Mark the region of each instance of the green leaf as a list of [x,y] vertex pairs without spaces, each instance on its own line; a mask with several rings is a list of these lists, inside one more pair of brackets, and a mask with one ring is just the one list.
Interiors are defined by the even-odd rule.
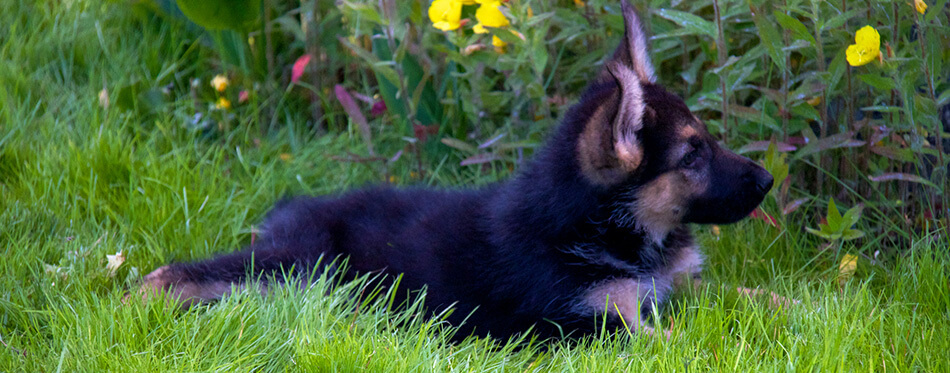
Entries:
[[780,132],[781,128],[773,117],[765,114],[757,109],[745,106],[737,105],[731,105],[730,108],[732,114],[739,118],[755,123],[761,124],[775,131]]
[[510,44],[517,44],[524,43],[524,39],[523,39],[508,29],[503,28],[501,29],[496,29],[492,30],[492,35],[496,36],[503,41]]
[[766,48],[772,62],[776,64],[781,72],[786,69],[786,58],[783,49],[785,46],[778,31],[774,26],[771,20],[767,19],[763,13],[753,9],[752,18],[757,30],[762,43]]
[[813,121],[818,122],[820,121],[820,114],[816,108],[805,102],[790,107],[790,111],[794,116],[799,117],[806,118]]
[[949,103],[950,103],[950,89],[948,89],[941,93],[940,95],[937,99],[936,104],[939,106],[943,106]]
[[841,238],[844,240],[851,240],[863,237],[866,235],[863,231],[852,229],[847,229],[841,234]]
[[823,231],[816,230],[812,228],[807,227],[805,228],[807,232],[818,236],[829,240],[835,240],[841,237],[841,234],[831,233],[830,234]]
[[849,228],[847,227],[842,227],[842,222],[843,218],[838,209],[833,198],[830,198],[829,202],[828,211],[826,217],[827,223],[830,229],[836,231],[840,231],[844,228]]
[[778,189],[785,180],[789,172],[789,167],[786,161],[787,155],[786,153],[778,152],[777,149],[776,142],[773,140],[769,145],[765,155],[765,159],[763,162],[765,169],[774,177],[774,181],[771,192]]
[[889,79],[876,74],[863,74],[858,76],[858,78],[879,91],[888,92],[896,88],[896,85],[892,79]]
[[717,30],[715,24],[691,13],[670,9],[659,9],[654,12],[659,16],[672,21],[681,27],[689,31],[689,34],[698,35],[704,35],[713,39],[717,39]]
[[830,92],[836,89],[839,83],[847,70],[846,54],[844,48],[839,53],[835,53],[831,63],[829,65],[828,71],[830,74],[830,78],[826,81],[827,89]]
[[260,24],[261,0],[176,0],[178,7],[191,21],[209,30],[229,29],[243,31],[250,29]]
[[775,15],[776,19],[781,26],[792,33],[793,36],[797,39],[807,41],[812,46],[816,46],[817,42],[814,37],[809,32],[806,26],[801,21],[782,12],[776,10],[773,14]]
[[476,147],[461,140],[449,137],[443,137],[440,141],[444,144],[452,148],[468,153],[474,153],[478,150]]
[[869,106],[860,108],[860,110],[870,112],[896,113],[899,113],[905,109],[900,106],[877,105],[875,106]]
[[[886,173],[876,176],[871,176],[867,177],[872,181],[877,182],[885,181],[896,180],[919,183],[934,188],[939,189],[940,187],[934,183],[920,176],[911,174],[903,173]],[[911,151],[908,149],[901,149],[904,150]],[[913,156],[910,160],[914,160]]]
[[548,60],[549,55],[547,50],[546,45],[541,38],[537,38],[532,48],[532,59],[534,66],[535,73],[539,76],[542,76]]
[[[442,105],[434,88],[424,69],[411,54],[405,53],[402,56],[401,66],[406,80],[405,85],[407,92],[415,108],[415,119],[423,125],[442,124]],[[394,57],[385,38],[375,38],[372,42],[374,53],[361,53],[362,49],[347,42],[341,38],[349,47],[365,59],[380,61],[372,65],[379,81],[380,93],[386,103],[388,109],[404,119],[408,119],[403,98],[399,97],[399,76],[392,67],[400,61],[385,60]],[[402,132],[409,135],[413,129],[408,124]]]
[[834,30],[839,28],[845,24],[849,20],[853,18],[859,11],[859,9],[853,9],[846,12],[838,14],[825,22],[821,26],[821,31]]
[[842,221],[843,221],[842,228],[850,229],[860,218],[862,214],[863,209],[863,205],[859,205],[852,208],[845,212]]

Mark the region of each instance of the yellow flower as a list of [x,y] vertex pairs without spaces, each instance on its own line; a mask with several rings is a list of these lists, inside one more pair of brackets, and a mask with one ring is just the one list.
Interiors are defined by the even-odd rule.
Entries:
[[508,26],[509,22],[502,12],[498,9],[501,4],[501,0],[475,0],[482,5],[476,10],[475,16],[478,22],[473,29],[476,33],[483,34],[489,31],[484,27],[492,27],[496,28]]
[[928,6],[927,5],[923,0],[914,0],[915,5],[916,9],[920,14],[924,14],[925,13]]
[[231,102],[227,99],[223,97],[220,97],[215,104],[215,108],[225,110],[227,110],[231,108]]
[[478,1],[476,0],[458,0],[464,5],[474,5],[478,3]]
[[215,90],[219,92],[223,92],[227,88],[229,81],[227,77],[223,75],[219,74],[212,79],[210,83]]
[[584,1],[580,0],[574,0],[575,6],[578,7],[584,7],[585,5]]
[[866,64],[875,59],[880,58],[880,35],[872,26],[865,26],[857,31],[855,38],[855,44],[850,45],[846,51],[847,62],[852,66],[861,66]]
[[429,19],[433,22],[434,27],[443,31],[448,31],[458,29],[461,24],[461,15],[463,0],[434,0],[428,10]]
[[501,39],[496,36],[492,35],[492,44],[495,48],[495,51],[499,53],[503,53],[505,52],[505,48],[507,45],[507,43]]

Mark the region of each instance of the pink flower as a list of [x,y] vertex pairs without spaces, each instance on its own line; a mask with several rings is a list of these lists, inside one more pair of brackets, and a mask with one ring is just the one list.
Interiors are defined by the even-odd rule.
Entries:
[[376,101],[372,106],[371,111],[372,116],[377,116],[381,115],[386,112],[387,108],[387,107],[384,101],[380,100],[381,101]]
[[291,82],[293,83],[297,83],[305,71],[305,69],[309,62],[310,62],[311,56],[307,54],[300,56],[295,62],[292,69]]

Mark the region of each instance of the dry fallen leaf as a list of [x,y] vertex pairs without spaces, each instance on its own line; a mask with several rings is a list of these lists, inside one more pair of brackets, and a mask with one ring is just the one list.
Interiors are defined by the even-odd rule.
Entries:
[[110,105],[110,101],[108,89],[104,88],[98,93],[98,97],[99,105],[103,108],[104,108],[108,109]]
[[843,284],[853,277],[857,267],[857,262],[858,256],[850,254],[845,254],[842,258],[839,267],[839,283]]
[[119,268],[124,262],[127,259],[120,249],[115,255],[106,255],[108,262],[106,268],[109,272],[109,277],[114,277]]

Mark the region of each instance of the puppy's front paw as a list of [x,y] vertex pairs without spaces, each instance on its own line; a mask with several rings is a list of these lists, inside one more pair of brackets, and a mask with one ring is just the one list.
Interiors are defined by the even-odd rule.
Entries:
[[665,341],[669,341],[672,336],[672,330],[661,329],[658,333],[653,327],[647,326],[641,326],[640,331],[646,335],[659,337]]

